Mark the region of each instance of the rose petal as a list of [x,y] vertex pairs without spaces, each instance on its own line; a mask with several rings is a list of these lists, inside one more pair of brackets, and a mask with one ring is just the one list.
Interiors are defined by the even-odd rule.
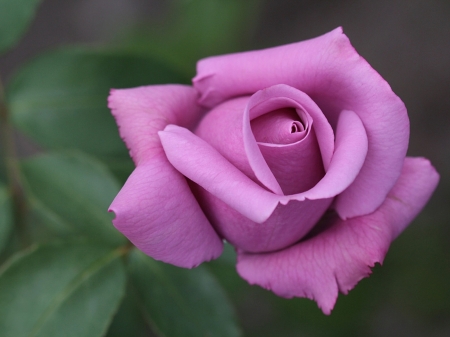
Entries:
[[108,106],[111,110],[113,115],[116,119],[121,137],[125,142],[136,165],[138,165],[141,159],[147,159],[158,153],[163,153],[157,132],[164,129],[167,124],[175,124],[187,127],[195,125],[201,117],[203,110],[196,104],[197,92],[191,87],[180,85],[156,85],[154,86],[147,86],[128,89],[112,89],[108,101]]
[[113,224],[120,231],[139,249],[156,260],[160,260],[180,267],[191,268],[196,266],[203,262],[219,257],[222,251],[223,245],[221,240],[205,216],[187,184],[186,179],[169,164],[164,156],[158,156],[149,161],[140,164],[133,172],[111,205],[109,210],[116,214]]
[[314,128],[312,128],[306,137],[300,141],[292,144],[284,145],[275,145],[258,143],[259,148],[267,164],[277,180],[285,195],[290,195],[309,190],[315,186],[325,174],[323,165],[320,154],[320,149],[318,145]]
[[310,116],[300,110],[301,118],[295,108],[282,108],[265,114],[255,119],[251,120],[251,128],[256,140],[259,144],[264,143],[270,146],[277,145],[288,145],[300,141],[305,138],[309,131],[312,120]]
[[307,191],[289,196],[289,200],[302,200],[307,199],[314,200],[333,197],[345,190],[355,179],[358,175],[365,161],[368,145],[366,133],[361,121],[354,112],[345,110],[340,113],[336,134],[335,150],[329,168],[325,175],[314,187]]
[[301,202],[296,201],[292,201],[285,205],[279,204],[267,220],[262,223],[257,223],[245,217],[207,191],[197,185],[193,189],[195,194],[205,213],[218,232],[230,243],[237,248],[250,252],[264,252],[275,251],[291,245],[298,241],[308,233],[330,206],[332,199],[309,200],[305,200]]
[[[265,88],[281,83],[297,88],[311,97],[319,106],[333,125],[342,110],[352,110],[362,119],[369,141],[369,148],[366,161],[359,175],[352,184],[339,198],[336,204],[336,211],[344,218],[367,214],[379,207],[394,184],[400,174],[407,148],[409,135],[409,123],[404,105],[387,84],[354,49],[340,27],[318,38],[284,46],[257,51],[212,57],[201,60],[197,66],[198,74],[194,79],[194,85],[201,94],[200,104],[211,106],[231,97],[251,94]],[[316,130],[317,136],[321,134]]]
[[170,162],[179,172],[207,190],[214,195],[251,220],[260,223],[265,221],[272,213],[279,201],[279,196],[271,193],[261,187],[250,179],[227,160],[211,146],[203,140],[186,129],[175,125],[168,125],[164,130],[159,132],[162,144],[167,157]]
[[242,131],[243,119],[243,113],[250,97],[246,96],[229,100],[219,105],[207,113],[202,119],[194,133],[204,140],[221,154],[225,158],[252,180],[256,182],[258,181],[253,171],[250,166],[244,147]]
[[279,109],[289,107],[298,109],[303,111],[311,117],[313,126],[321,154],[323,166],[327,171],[334,148],[333,130],[317,105],[304,93],[294,88],[284,85],[275,85],[273,86],[256,92],[249,100],[243,116],[243,139],[245,149],[249,163],[253,171],[260,182],[275,193],[282,195],[283,193],[278,182],[266,161],[261,151],[251,127],[251,121],[269,112]]
[[168,162],[161,145],[157,132],[165,127],[170,122],[182,125],[193,125],[201,117],[201,110],[195,102],[197,94],[193,88],[185,86],[166,85],[168,86],[152,86],[121,90],[112,90],[109,99],[109,106],[116,119],[121,135],[128,147],[137,167],[115,199],[109,209],[116,214],[113,224],[141,250],[156,259],[179,266],[190,268],[219,256],[222,250],[222,242],[206,218],[189,188],[186,179]]
[[346,220],[342,220],[334,216],[324,220],[326,228],[314,236],[287,249],[273,253],[259,254],[239,253],[237,268],[239,274],[251,284],[257,284],[284,297],[306,297],[316,301],[325,314],[329,314],[334,306],[339,290],[345,294],[363,278],[369,275],[375,263],[382,262],[390,244],[407,226],[423,207],[430,197],[438,182],[439,176],[429,162],[422,158],[406,158],[400,178],[380,208],[371,214]]

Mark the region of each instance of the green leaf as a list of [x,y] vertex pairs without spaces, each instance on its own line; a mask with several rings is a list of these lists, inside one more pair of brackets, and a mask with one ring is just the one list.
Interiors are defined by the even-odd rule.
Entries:
[[124,292],[125,284],[125,273],[121,258],[123,251],[119,249],[114,250],[89,244],[64,242],[66,243],[42,246],[17,255],[5,266],[0,274],[0,329],[2,337],[57,337],[61,336],[72,337],[94,337],[101,336],[105,333],[114,313],[117,309]]
[[234,316],[233,310],[223,290],[213,276],[202,266],[190,270],[179,268],[153,260],[139,251],[135,250],[130,255],[130,270],[132,280],[142,301],[146,317],[158,335],[169,337],[194,337],[201,336],[228,337],[241,335]]
[[153,58],[133,55],[117,51],[99,51],[80,48],[72,48],[48,53],[40,57],[21,70],[7,89],[8,99],[13,122],[19,129],[38,143],[48,149],[78,149],[99,157],[115,168],[129,170],[132,166],[127,149],[119,136],[117,126],[107,106],[107,97],[111,88],[125,88],[153,84],[186,82],[186,78]]
[[[30,195],[33,192],[29,191],[30,209],[29,210],[30,214],[29,225],[31,234],[33,238],[33,242],[41,242],[40,238],[42,234],[47,235],[49,231],[52,237],[56,234],[62,237],[72,237],[82,233],[76,231],[76,226],[70,223],[61,216],[48,207],[40,200],[33,195]],[[49,240],[44,239],[44,242]]]
[[12,206],[10,201],[9,194],[5,186],[0,183],[0,252],[2,251],[6,244],[10,236],[13,224],[12,217]]
[[236,252],[234,247],[227,243],[224,243],[224,247],[222,255],[217,259],[204,264],[216,277],[221,284],[229,293],[231,298],[242,299],[242,294],[248,290],[248,283],[242,279],[236,271]]
[[41,1],[39,0],[0,0],[0,53],[4,52],[18,42],[18,41],[25,32],[29,24],[33,18],[36,10]]
[[69,225],[77,233],[88,236],[94,240],[110,244],[115,246],[123,244],[127,241],[112,225],[112,214],[106,211],[113,199],[119,191],[120,187],[117,181],[103,165],[94,159],[78,153],[69,153],[67,154],[46,154],[24,161],[22,167],[30,195],[31,203],[42,212],[47,213],[47,218],[53,218],[55,223]]
[[110,326],[106,337],[124,337],[128,336],[135,337],[155,337],[142,314],[138,298],[136,293],[132,287],[127,287],[127,292]]

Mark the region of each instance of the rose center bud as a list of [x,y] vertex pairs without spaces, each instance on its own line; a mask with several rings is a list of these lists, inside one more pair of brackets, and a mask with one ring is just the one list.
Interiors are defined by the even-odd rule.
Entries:
[[293,133],[300,132],[305,130],[303,124],[301,122],[295,121],[293,123],[292,121],[291,129],[291,133]]
[[257,142],[273,144],[290,144],[299,141],[305,137],[308,127],[308,121],[303,121],[294,108],[284,108],[272,111],[254,119],[251,122],[251,127],[254,135]]
[[294,108],[287,107],[270,111],[252,120],[251,121],[251,128],[262,154],[268,165],[278,182],[285,195],[303,192],[313,187],[325,174],[320,150],[313,127],[312,118],[304,111],[298,108]]

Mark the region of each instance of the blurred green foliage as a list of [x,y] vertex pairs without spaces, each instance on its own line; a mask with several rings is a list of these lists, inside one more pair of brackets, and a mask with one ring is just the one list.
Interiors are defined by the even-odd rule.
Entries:
[[120,260],[121,251],[90,244],[65,242],[59,244],[45,245],[34,247],[17,255],[3,267],[0,276],[0,328],[4,337],[31,336],[47,337],[64,335],[71,336],[100,336],[104,334],[123,295],[125,283],[125,275],[124,268]]
[[11,202],[7,188],[2,184],[0,184],[0,254],[7,243],[8,238],[9,240],[10,232],[12,231],[13,223],[11,208]]
[[134,250],[129,257],[130,261],[129,266],[132,281],[135,286],[144,310],[145,317],[158,335],[167,336],[187,336],[196,337],[201,330],[205,336],[231,336],[241,336],[241,332],[234,323],[235,317],[227,298],[215,279],[203,265],[191,270],[182,269],[171,265],[158,263],[138,250]]
[[120,189],[118,182],[102,163],[98,162],[94,159],[79,153],[71,153],[69,154],[46,154],[24,161],[22,166],[23,174],[30,205],[34,206],[45,218],[58,219],[52,223],[57,232],[73,236],[85,236],[101,243],[113,246],[119,246],[125,244],[126,240],[111,224],[113,215],[105,212]]
[[167,14],[164,19],[154,23],[149,27],[138,27],[129,34],[123,41],[124,47],[139,53],[146,53],[158,56],[182,71],[191,77],[195,75],[195,64],[199,59],[209,56],[239,51],[243,49],[250,38],[252,32],[256,25],[261,6],[260,5],[261,0],[168,0]]
[[26,31],[27,28],[30,22],[33,18],[37,7],[41,1],[39,0],[0,0],[0,54],[15,45]]

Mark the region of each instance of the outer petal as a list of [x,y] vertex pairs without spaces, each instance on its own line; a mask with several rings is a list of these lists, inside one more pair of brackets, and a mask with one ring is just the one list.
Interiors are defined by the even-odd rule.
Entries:
[[135,163],[137,165],[143,160],[149,159],[156,154],[164,153],[157,132],[164,129],[167,124],[175,124],[190,128],[198,122],[202,115],[202,110],[196,103],[197,93],[192,87],[180,85],[155,85],[128,89],[112,89],[108,101],[108,105],[118,125],[120,134],[126,144]]
[[[409,131],[409,123],[404,105],[387,84],[354,49],[340,27],[327,34],[311,40],[270,49],[208,58],[200,61],[197,66],[198,74],[194,79],[194,85],[202,95],[199,103],[208,107],[231,97],[246,95],[277,84],[287,84],[308,94],[320,107],[332,124],[336,121],[337,117],[342,110],[354,111],[361,119],[367,132],[369,143],[369,148],[366,161],[359,175],[348,189],[339,196],[335,208],[342,218],[367,214],[379,207],[399,177],[408,145]],[[374,191],[368,196],[365,191]]]
[[156,259],[179,266],[191,268],[205,261],[218,257],[222,250],[222,241],[209,223],[188,186],[185,178],[168,162],[161,145],[157,132],[162,129],[169,123],[191,126],[201,117],[201,111],[195,102],[197,94],[192,87],[169,85],[167,86],[152,86],[121,90],[112,90],[109,99],[109,106],[116,119],[121,135],[128,147],[137,167],[109,208],[116,214],[113,224],[141,250]]
[[218,257],[222,251],[222,242],[206,218],[188,186],[185,178],[170,165],[165,157],[159,156],[150,161],[138,165],[109,208],[117,215],[113,222],[116,228],[129,238],[131,242],[146,254],[156,259],[182,267],[191,268],[201,263]]
[[238,256],[238,273],[251,284],[257,284],[284,297],[305,297],[316,300],[319,306],[325,314],[329,314],[334,306],[339,290],[345,294],[371,272],[369,267],[382,262],[391,242],[399,235],[418,213],[429,199],[437,184],[439,176],[427,160],[422,158],[406,158],[401,176],[383,204],[372,214],[347,220],[342,220],[332,213],[322,222],[322,230],[306,240],[279,252],[263,254],[252,254],[240,252]]

